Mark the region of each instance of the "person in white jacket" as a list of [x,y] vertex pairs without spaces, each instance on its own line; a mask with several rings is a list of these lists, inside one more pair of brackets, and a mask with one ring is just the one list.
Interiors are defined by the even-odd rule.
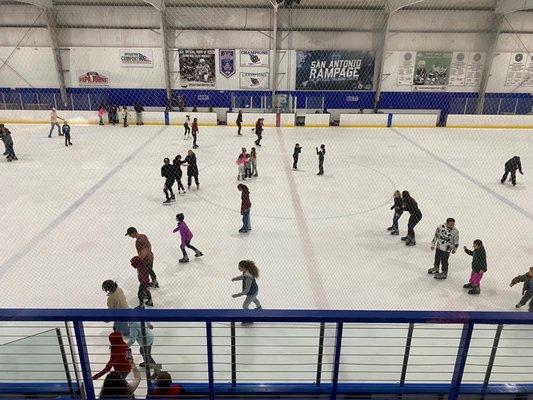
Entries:
[[459,246],[459,233],[455,226],[455,220],[452,218],[448,218],[445,224],[440,225],[436,230],[432,243],[431,249],[435,251],[434,267],[428,270],[428,274],[434,274],[434,279],[446,279],[448,272],[448,262],[450,254],[454,254]]

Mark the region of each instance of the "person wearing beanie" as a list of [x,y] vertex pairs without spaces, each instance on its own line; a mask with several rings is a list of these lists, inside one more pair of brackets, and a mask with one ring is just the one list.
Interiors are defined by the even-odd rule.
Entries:
[[[144,308],[145,305],[152,307],[153,305],[151,294],[149,288],[150,280],[149,273],[148,269],[146,265],[139,256],[135,256],[130,260],[131,266],[137,270],[137,274],[139,283],[138,295],[139,303],[139,308]],[[144,301],[146,298],[146,302]]]
[[200,250],[191,245],[190,243],[193,237],[193,235],[184,220],[184,215],[185,214],[181,213],[176,215],[176,219],[178,223],[177,227],[173,231],[173,233],[179,232],[181,237],[181,243],[180,247],[183,254],[183,258],[178,261],[181,263],[188,263],[189,259],[185,247],[189,248],[195,252],[195,257],[200,257],[204,254]]

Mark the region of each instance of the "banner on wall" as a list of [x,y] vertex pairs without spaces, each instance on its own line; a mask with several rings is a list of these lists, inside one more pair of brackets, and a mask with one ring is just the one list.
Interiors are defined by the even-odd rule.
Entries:
[[466,74],[468,62],[468,54],[464,52],[454,52],[451,64],[450,71],[449,86],[464,86],[466,81]]
[[449,81],[452,58],[453,54],[450,52],[416,52],[416,65],[414,73],[413,82],[415,90],[420,90],[420,88],[428,87],[434,90],[440,86],[440,90],[445,90],[448,85]]
[[411,86],[413,83],[413,77],[415,68],[415,64],[416,52],[404,52],[399,67],[398,71],[397,84],[400,86],[404,86],[406,85]]
[[101,71],[91,71],[83,70],[77,72],[77,81],[79,86],[85,86],[102,87],[109,86],[110,76],[109,72],[100,70]]
[[296,83],[296,90],[372,90],[373,84],[375,57],[374,53],[365,51],[320,51],[297,51],[297,58]]
[[153,50],[149,49],[146,50],[128,49],[126,50],[120,50],[120,63],[122,67],[153,68]]
[[269,58],[270,50],[240,50],[240,67],[264,67],[269,68]]
[[480,86],[482,80],[486,59],[486,53],[478,52],[470,52],[469,55],[469,59],[467,67],[465,82],[465,86]]
[[216,82],[215,69],[215,49],[179,49],[179,59],[180,85],[183,87],[214,87]]
[[527,60],[527,54],[523,53],[511,53],[505,81],[505,86],[520,86],[522,83],[526,66]]
[[229,78],[235,74],[235,50],[219,49],[219,71],[224,77]]
[[533,52],[532,54],[528,54],[528,58],[522,84],[523,86],[532,87],[533,85]]
[[240,89],[269,89],[269,72],[256,73],[252,73],[242,72],[240,74]]

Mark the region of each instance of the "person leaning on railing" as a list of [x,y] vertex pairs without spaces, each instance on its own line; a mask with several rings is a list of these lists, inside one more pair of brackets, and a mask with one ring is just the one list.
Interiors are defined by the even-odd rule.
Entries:
[[115,371],[110,372],[106,377],[100,393],[99,398],[134,398],[134,393],[140,384],[141,378],[140,372],[132,360],[129,360],[131,369],[133,370],[133,380],[128,382],[119,372]]

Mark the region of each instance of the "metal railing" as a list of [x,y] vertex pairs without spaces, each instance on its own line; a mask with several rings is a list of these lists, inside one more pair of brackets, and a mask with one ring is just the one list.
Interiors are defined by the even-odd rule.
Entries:
[[[147,329],[146,321],[153,322],[155,340],[151,353],[156,362],[155,369],[168,371],[190,396],[219,397],[301,395],[325,396],[335,400],[338,395],[377,394],[420,394],[447,395],[449,400],[458,399],[460,395],[517,394],[533,393],[530,377],[533,369],[533,350],[530,345],[533,335],[533,316],[529,313],[378,311],[326,311],[158,310],[84,310],[17,309],[0,311],[3,333],[12,328],[10,335],[22,335],[29,329],[55,322],[69,342],[69,347],[58,341],[56,327],[45,332],[53,342],[25,346],[25,354],[33,355],[33,370],[39,371],[38,365],[53,364],[55,369],[53,373],[44,368],[40,372],[45,382],[78,381],[88,399],[95,399],[103,379],[93,382],[92,375],[102,369],[109,359],[108,338],[113,323],[104,321],[142,321],[143,329]],[[151,393],[154,383],[149,363],[145,370],[143,383],[136,393],[136,398]],[[36,381],[31,374],[11,379],[0,374],[0,395],[6,393],[5,384],[20,380],[29,387]],[[16,351],[4,353],[0,349],[0,371],[12,363]],[[58,358],[52,361],[40,359],[46,355]],[[136,358],[140,359],[135,344],[132,348]],[[50,345],[63,351],[49,351]],[[52,374],[61,372],[62,379]]]

